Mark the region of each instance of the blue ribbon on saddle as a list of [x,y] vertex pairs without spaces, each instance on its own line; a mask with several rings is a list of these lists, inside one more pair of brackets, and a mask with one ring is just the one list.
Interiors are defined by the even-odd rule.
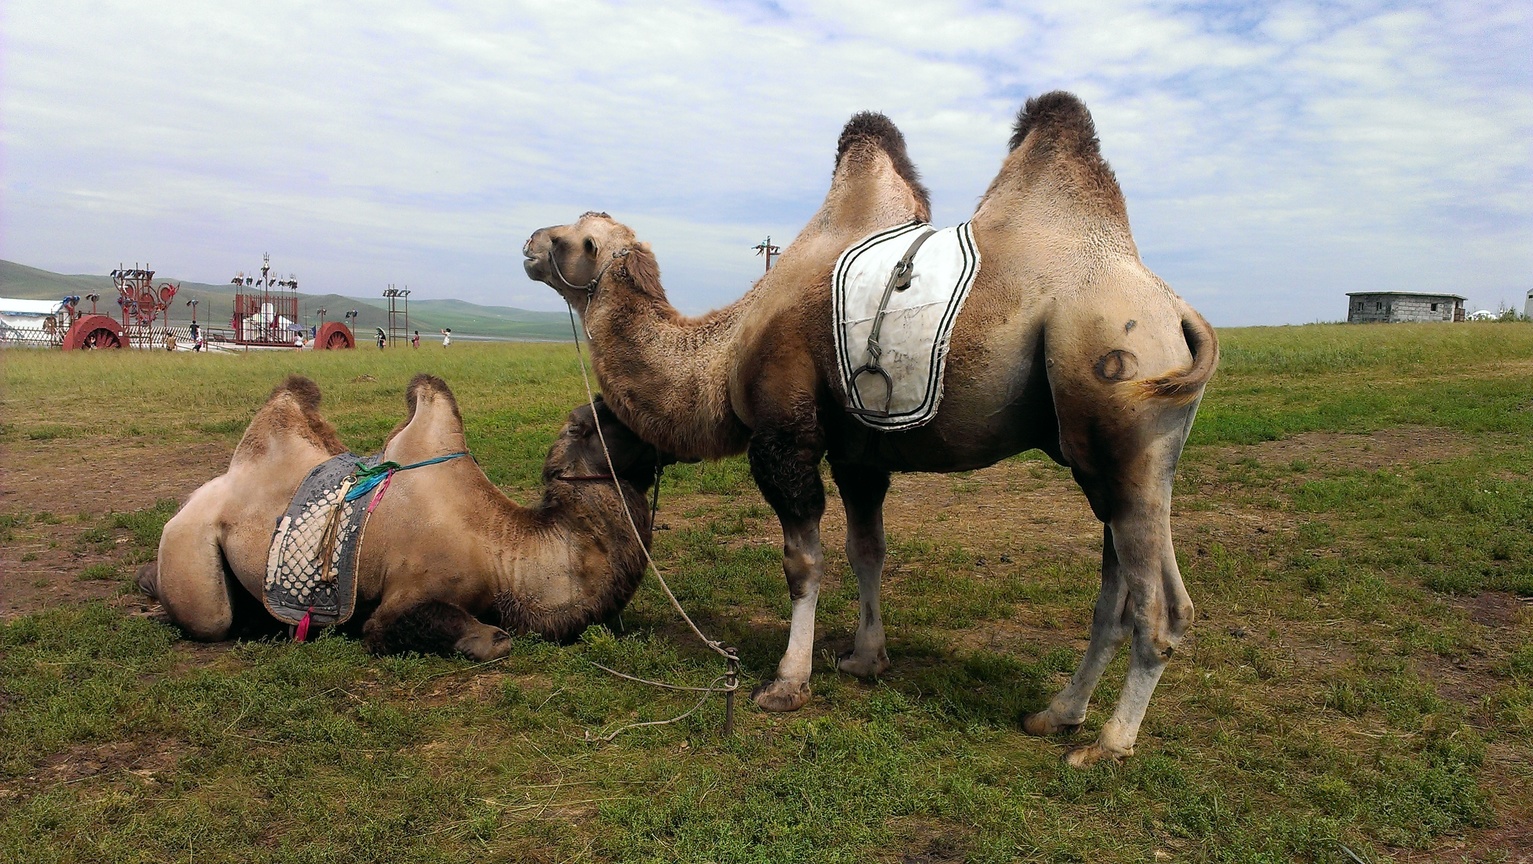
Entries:
[[454,459],[468,455],[466,450],[406,465],[391,461],[385,461],[373,466],[368,466],[361,462],[356,463],[354,484],[345,496],[345,501],[353,501],[366,495],[397,472],[426,466]]

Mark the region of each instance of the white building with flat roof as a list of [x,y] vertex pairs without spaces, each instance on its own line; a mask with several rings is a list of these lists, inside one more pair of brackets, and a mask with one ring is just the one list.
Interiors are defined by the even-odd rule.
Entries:
[[1348,323],[1440,322],[1464,321],[1465,317],[1463,305],[1466,298],[1456,294],[1394,291],[1348,292]]

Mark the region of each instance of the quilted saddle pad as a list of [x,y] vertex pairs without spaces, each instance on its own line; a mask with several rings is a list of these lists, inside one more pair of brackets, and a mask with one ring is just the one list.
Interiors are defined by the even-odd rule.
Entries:
[[313,625],[334,625],[346,622],[355,610],[358,555],[367,514],[367,495],[348,503],[343,497],[351,489],[357,465],[370,466],[378,464],[380,456],[364,458],[349,453],[334,457],[313,469],[299,486],[285,514],[278,521],[269,550],[263,600],[272,616],[293,625],[312,612]]
[[[927,224],[914,222],[872,234],[842,252],[833,273],[833,326],[839,368],[849,410],[865,425],[889,432],[925,425],[935,416],[942,397],[944,373],[952,329],[977,274],[981,260],[968,222],[932,232],[915,252],[908,287],[890,291],[886,304],[883,300],[893,269],[922,234],[933,230]],[[870,350],[869,339],[881,317],[876,350]],[[881,369],[888,377],[868,372],[873,368]]]

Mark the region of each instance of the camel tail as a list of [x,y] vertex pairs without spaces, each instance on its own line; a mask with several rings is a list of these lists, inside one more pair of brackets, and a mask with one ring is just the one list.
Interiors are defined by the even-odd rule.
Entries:
[[141,565],[136,574],[136,585],[143,593],[152,599],[159,599],[158,588],[158,560]]
[[1200,314],[1188,307],[1182,319],[1182,331],[1192,355],[1193,360],[1190,368],[1167,375],[1140,381],[1141,392],[1148,398],[1169,400],[1181,404],[1187,404],[1198,398],[1217,367],[1219,356],[1218,340],[1214,330]]

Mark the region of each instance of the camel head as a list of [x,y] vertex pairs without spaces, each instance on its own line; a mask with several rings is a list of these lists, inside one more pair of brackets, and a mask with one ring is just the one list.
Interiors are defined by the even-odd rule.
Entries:
[[645,284],[658,291],[658,271],[648,244],[639,242],[631,229],[613,219],[606,213],[592,211],[584,214],[573,224],[537,229],[523,246],[525,272],[533,280],[543,282],[553,288],[582,315],[598,292],[604,276],[611,270],[623,271],[638,280],[642,269]]
[[[670,464],[675,460],[639,438],[632,430],[621,422],[599,394],[595,401],[595,412],[589,404],[581,405],[571,412],[564,427],[550,450],[544,466],[543,477],[545,483],[562,479],[587,479],[609,476],[607,458],[602,451],[603,439],[611,458],[611,466],[617,477],[644,493],[653,482],[657,465]],[[599,421],[601,434],[596,434]]]

